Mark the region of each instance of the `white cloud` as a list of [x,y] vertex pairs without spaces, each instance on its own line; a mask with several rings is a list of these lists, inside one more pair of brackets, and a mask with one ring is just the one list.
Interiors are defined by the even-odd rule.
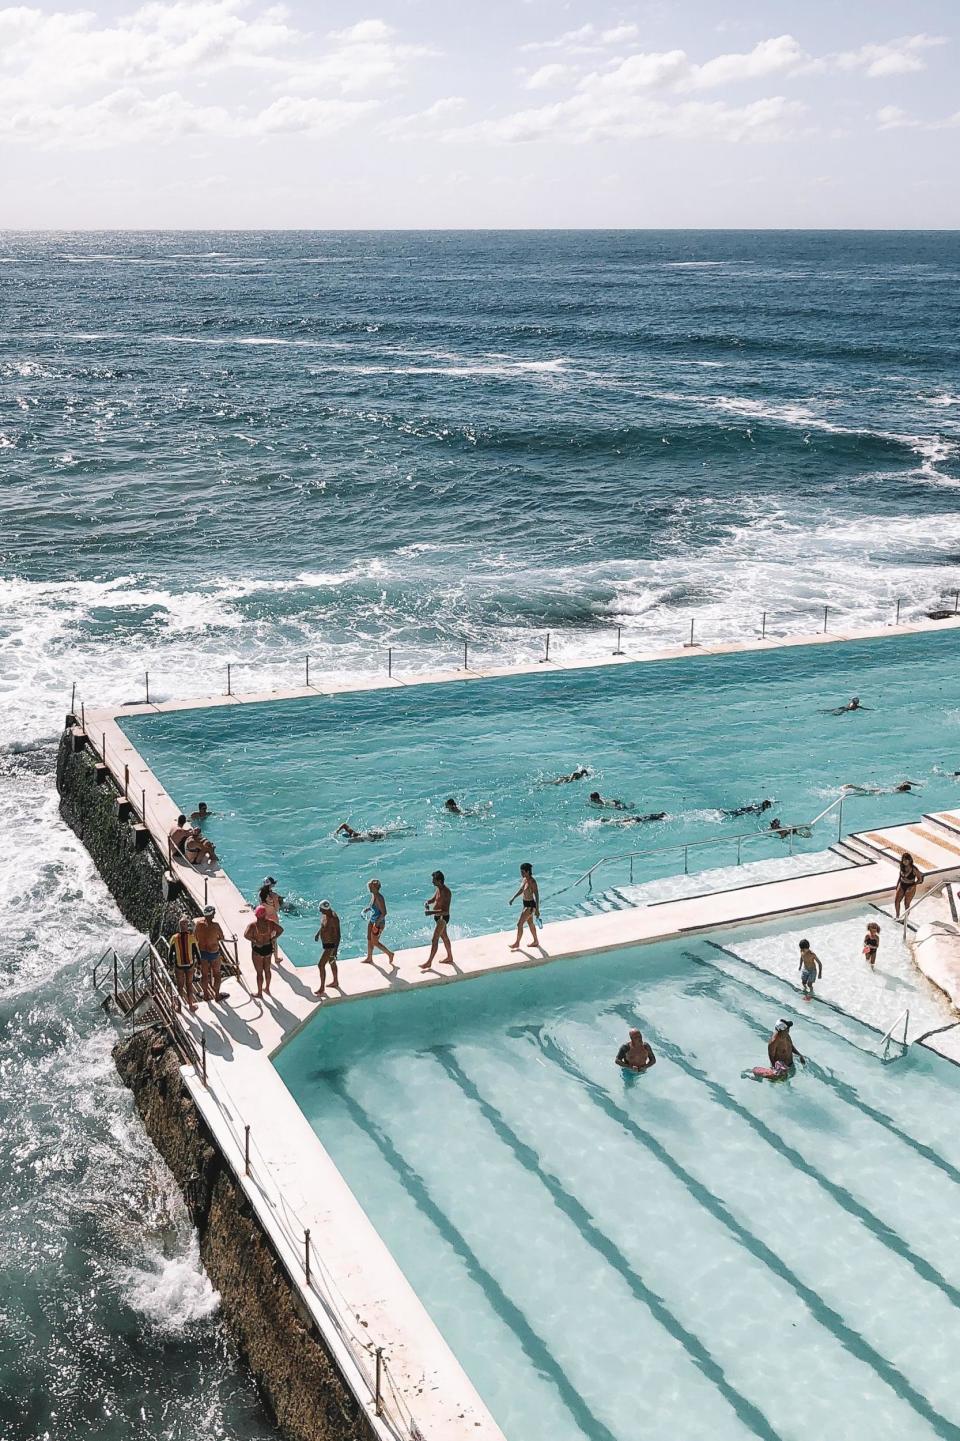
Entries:
[[525,82],[526,88],[532,90],[542,90],[551,88],[562,82],[569,80],[575,73],[572,67],[562,63],[554,62],[543,65],[528,75]]
[[919,122],[911,118],[905,110],[892,104],[880,108],[875,116],[879,129],[884,130],[896,129],[916,126]]
[[639,27],[631,22],[605,28],[598,27],[590,22],[550,40],[530,42],[520,47],[522,51],[529,52],[541,50],[563,50],[569,53],[594,53],[603,49],[637,40],[640,34]]
[[466,104],[464,97],[450,96],[439,99],[423,110],[386,121],[381,128],[384,133],[396,139],[412,139],[435,135],[438,126],[462,110]]
[[862,70],[869,78],[879,78],[919,72],[927,68],[922,52],[946,44],[945,37],[928,36],[923,32],[884,43],[868,43],[853,51],[841,52],[825,57],[824,67],[841,71]]
[[577,143],[603,139],[663,138],[688,141],[717,141],[731,143],[780,139],[796,131],[806,107],[780,96],[765,98],[737,108],[720,101],[690,101],[675,103],[632,94],[601,97],[583,92],[567,100],[450,131],[445,138],[456,141],[475,138],[505,143],[557,140]]
[[107,22],[91,11],[49,11],[27,6],[0,8],[0,136],[45,146],[90,147],[148,139],[168,139],[190,132],[240,137],[296,132],[316,135],[340,128],[370,111],[408,76],[413,61],[429,53],[422,47],[404,43],[384,20],[368,19],[318,39],[293,27],[284,8],[251,0],[153,0]]

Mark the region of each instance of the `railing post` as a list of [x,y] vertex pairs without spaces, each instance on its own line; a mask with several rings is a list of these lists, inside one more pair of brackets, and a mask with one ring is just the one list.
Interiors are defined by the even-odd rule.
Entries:
[[765,610],[762,614],[762,624],[761,639],[765,639],[766,629],[767,613]]
[[244,1154],[244,1161],[245,1175],[250,1176],[250,1126],[248,1123],[245,1127]]
[[630,881],[632,885],[634,878],[634,858],[631,854],[630,859]]
[[81,700],[81,725],[84,732],[86,732],[85,715],[85,703]]
[[145,689],[146,703],[150,704],[149,681],[149,671],[145,671]]
[[896,608],[895,625],[899,625],[900,621],[901,599],[900,601],[899,597],[896,603]]
[[228,696],[232,694],[231,664],[227,662],[227,694]]
[[738,867],[741,863],[741,856],[742,836],[738,835],[737,840],[737,859],[736,863]]
[[101,734],[101,757],[104,765],[106,765],[106,743],[105,730]]
[[546,633],[545,646],[545,652],[539,663],[549,663],[550,637],[550,632]]
[[790,826],[788,835],[789,845],[789,854],[792,858],[794,851],[794,828]]
[[204,875],[204,904],[205,908],[209,903],[208,896],[208,878]]
[[71,694],[70,713],[72,717],[75,713],[75,702],[76,682],[73,682],[71,690]]
[[201,1035],[201,1050],[202,1078],[205,1088],[207,1084],[207,1050],[206,1035],[204,1030]]
[[463,647],[463,666],[465,672],[468,668],[468,642],[466,638],[464,638]]
[[624,653],[621,647],[621,627],[619,624],[616,629],[617,631],[617,635],[616,648],[612,654],[615,656],[623,655]]
[[129,777],[129,764],[125,764],[124,769],[124,799],[128,801]]
[[955,592],[955,614],[960,613],[960,589]]
[[825,635],[827,632],[827,628],[828,608],[825,604],[824,609],[823,632]]
[[686,645],[691,648],[694,646],[694,627],[695,623],[694,618],[691,618],[690,627],[690,637]]
[[905,1012],[904,1021],[904,1025],[903,1045],[906,1050],[908,1044],[907,1037],[910,1013],[908,1008]]
[[141,817],[144,827],[146,824],[146,810],[145,787],[142,788],[141,803]]
[[382,1391],[382,1347],[377,1347],[375,1354],[375,1412],[377,1416],[381,1416],[383,1412]]
[[843,806],[844,796],[841,794],[838,810],[838,841],[842,840],[842,826]]
[[310,685],[310,658],[308,654],[305,659],[305,683],[308,688]]
[[114,997],[116,1003],[119,999],[119,958],[118,953],[114,950],[113,966],[114,982]]
[[309,1286],[310,1282],[310,1263],[311,1259],[310,1242],[310,1237],[311,1233],[309,1228],[306,1228],[304,1234],[304,1263],[306,1284]]
[[684,860],[684,875],[688,874],[688,846],[685,845],[683,848]]
[[392,647],[388,647],[388,677],[392,677]]

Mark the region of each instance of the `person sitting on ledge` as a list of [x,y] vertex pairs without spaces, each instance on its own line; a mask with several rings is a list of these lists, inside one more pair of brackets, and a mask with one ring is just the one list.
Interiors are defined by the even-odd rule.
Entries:
[[214,865],[218,864],[218,858],[213,843],[203,837],[199,827],[193,827],[188,833],[183,843],[183,853],[189,864],[196,866],[204,863]]
[[201,824],[214,814],[209,809],[206,802],[199,800],[197,808],[189,817],[190,821],[196,824]]
[[192,833],[192,828],[187,825],[185,814],[180,814],[175,825],[169,830],[169,840],[174,851],[182,857],[184,853],[184,843]]
[[656,1058],[649,1044],[644,1041],[639,1029],[630,1028],[628,1041],[620,1046],[615,1059],[617,1065],[623,1069],[636,1073],[642,1073],[656,1064]]
[[627,809],[626,803],[620,799],[603,797],[598,791],[590,792],[589,799],[589,803],[600,808],[623,810]]

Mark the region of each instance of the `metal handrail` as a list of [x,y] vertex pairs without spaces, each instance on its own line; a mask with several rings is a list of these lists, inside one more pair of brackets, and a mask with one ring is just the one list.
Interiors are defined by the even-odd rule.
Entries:
[[610,856],[602,856],[586,871],[563,889],[571,890],[587,880],[588,893],[592,893],[592,879],[595,872],[606,865],[622,861],[631,861],[630,881],[633,882],[633,861],[640,858],[682,851],[684,858],[684,874],[688,874],[689,851],[693,848],[700,848],[737,842],[737,865],[741,865],[741,849],[744,841],[754,841],[772,836],[786,836],[790,842],[789,855],[793,855],[793,838],[799,832],[810,831],[834,809],[838,810],[838,840],[842,833],[842,809],[847,793],[843,792],[838,796],[821,812],[810,821],[799,826],[785,826],[703,838],[682,843],[676,842],[668,845],[637,850]]
[[946,877],[935,883],[931,888],[915,899],[911,905],[904,910],[902,918],[903,926],[903,937],[906,941],[909,922],[909,919],[920,906],[942,892],[946,890],[952,918],[957,923],[958,915],[955,901],[950,887],[956,883],[956,877]]
[[898,1015],[886,1033],[882,1036],[878,1046],[878,1050],[883,1047],[885,1056],[894,1031],[903,1020],[903,1038],[901,1043],[906,1050],[908,1044],[907,1035],[910,1013],[909,1007]]

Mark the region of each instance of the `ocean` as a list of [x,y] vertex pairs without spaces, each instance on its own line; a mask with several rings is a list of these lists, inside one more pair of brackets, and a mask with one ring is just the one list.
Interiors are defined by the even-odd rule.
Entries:
[[398,672],[457,664],[465,638],[478,665],[541,654],[605,655],[621,625],[624,646],[724,638],[788,632],[859,625],[953,605],[960,582],[960,236],[952,233],[709,232],[0,234],[0,675],[0,855],[5,943],[0,954],[0,1438],[260,1438],[272,1435],[249,1380],[233,1358],[183,1210],[110,1065],[111,1029],[92,1001],[88,971],[105,946],[135,944],[82,849],[57,819],[54,748],[74,683],[85,700],[134,700],[167,697],[225,689],[228,662],[235,690],[298,683],[309,653],[312,673],[363,674],[392,662]]

